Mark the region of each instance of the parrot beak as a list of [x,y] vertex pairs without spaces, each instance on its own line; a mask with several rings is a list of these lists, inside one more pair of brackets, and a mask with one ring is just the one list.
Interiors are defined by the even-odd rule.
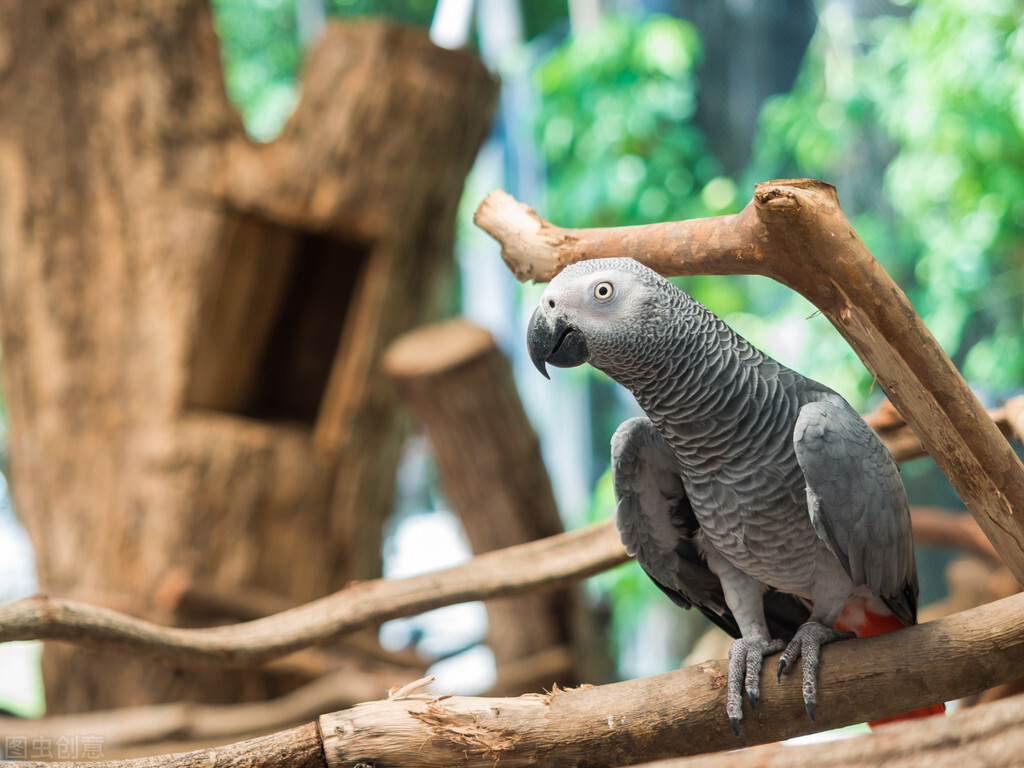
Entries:
[[527,332],[527,344],[531,360],[537,368],[546,378],[550,378],[546,368],[546,363],[565,368],[577,366],[589,360],[589,351],[581,333],[559,316],[551,323],[539,307],[532,315]]

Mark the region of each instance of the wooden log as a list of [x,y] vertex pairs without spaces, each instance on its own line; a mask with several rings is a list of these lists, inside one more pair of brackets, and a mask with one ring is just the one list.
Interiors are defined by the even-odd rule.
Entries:
[[[991,704],[959,711],[949,716],[889,725],[872,734],[827,743],[796,746],[776,744],[691,757],[673,758],[641,765],[662,768],[820,768],[824,765],[846,768],[866,768],[896,766],[903,768],[961,768],[978,765],[987,768],[1017,768],[1024,748],[1024,695]],[[225,747],[123,761],[19,763],[27,768],[223,768],[251,765],[255,762],[280,768],[332,768],[338,762],[327,763],[316,723]],[[467,755],[445,756],[445,763],[429,762],[422,754],[403,765],[413,768],[473,765]],[[649,743],[638,744],[630,756],[643,760]],[[594,766],[609,766],[609,762],[594,762]],[[537,763],[546,764],[541,755]],[[614,765],[638,764],[623,762]]]
[[143,745],[169,741],[186,742],[227,743],[289,727],[315,718],[324,712],[346,707],[381,696],[398,681],[417,678],[409,672],[404,679],[396,670],[368,672],[350,665],[280,697],[266,701],[234,704],[204,704],[192,702],[178,702],[32,719],[0,716],[0,740],[54,744],[62,738],[74,744],[89,741],[102,747],[103,754],[107,759],[134,749],[136,753]]
[[805,179],[767,182],[757,185],[752,201],[738,215],[618,228],[570,229],[555,227],[502,191],[492,192],[478,207],[474,221],[502,244],[502,256],[518,279],[547,280],[568,264],[581,259],[629,256],[665,275],[712,274],[757,274],[770,277],[796,290],[817,306],[850,344],[894,404],[907,419],[1019,582],[1024,583],[1024,466],[900,290],[859,239],[840,208],[834,187],[823,182]]
[[425,426],[438,461],[447,494],[466,527],[475,551],[482,552],[562,533],[563,528],[539,448],[539,442],[520,401],[509,364],[489,332],[461,319],[422,327],[405,334],[391,344],[383,359],[384,368],[398,387],[404,401]]
[[309,723],[286,730],[223,746],[211,747],[181,754],[165,755],[119,760],[90,760],[61,762],[49,760],[45,762],[33,762],[29,750],[30,759],[19,763],[19,768],[52,768],[57,765],[66,768],[161,768],[173,766],[177,768],[251,768],[255,765],[266,765],[275,768],[325,768],[322,740],[316,723]]
[[[447,497],[462,523],[473,553],[483,553],[561,533],[562,526],[536,435],[520,402],[509,364],[490,333],[461,319],[418,328],[397,339],[384,354],[383,365],[417,420],[426,427]],[[567,590],[487,601],[489,626],[488,641],[499,667],[570,641],[567,620],[575,597]],[[560,671],[558,678],[532,679],[526,687],[514,693],[575,682],[571,666]]]
[[711,661],[649,678],[512,699],[428,696],[368,703],[320,718],[327,763],[332,768],[352,768],[361,762],[382,765],[427,766],[524,766],[541,762],[546,766],[617,766],[664,758],[761,744],[908,711],[924,704],[947,700],[1024,673],[1024,630],[1018,620],[1024,594],[894,633],[829,645],[823,655],[815,722],[803,710],[800,675],[785,675],[776,683],[774,656],[765,661],[758,711],[744,718],[739,737],[734,735],[724,709],[727,662]]

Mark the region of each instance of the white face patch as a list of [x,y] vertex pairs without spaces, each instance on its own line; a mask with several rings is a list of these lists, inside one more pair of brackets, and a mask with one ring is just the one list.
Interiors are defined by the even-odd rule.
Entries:
[[597,320],[614,317],[625,318],[628,312],[629,301],[636,279],[630,272],[614,268],[593,269],[593,265],[601,262],[582,262],[567,268],[554,278],[542,295],[540,305],[546,315],[556,312],[568,320],[585,324],[588,317]]
[[658,353],[658,341],[671,327],[670,319],[680,310],[676,303],[686,295],[647,267],[630,258],[613,258],[576,262],[557,274],[542,294],[537,313],[545,319],[550,327],[567,327],[578,333],[587,350],[587,362],[629,388],[631,378],[646,366],[657,368],[661,363],[650,359],[650,353]]

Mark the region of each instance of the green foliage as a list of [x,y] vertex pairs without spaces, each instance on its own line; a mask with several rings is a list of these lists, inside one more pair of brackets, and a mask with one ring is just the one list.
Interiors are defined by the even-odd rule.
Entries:
[[915,269],[926,320],[947,348],[962,360],[967,377],[1000,388],[1019,387],[1024,379],[1024,336],[1022,332],[1024,247],[1024,33],[1019,29],[1022,18],[1021,4],[1012,0],[931,0],[920,5],[908,24],[895,25],[880,43],[871,61],[885,79],[874,88],[882,123],[901,148],[886,172],[886,193],[896,211],[922,245]]
[[[298,79],[303,53],[297,26],[297,4],[303,0],[212,0],[215,27],[221,40],[223,65],[228,96],[238,107],[249,135],[259,141],[270,141],[279,134],[297,102],[299,86]],[[325,0],[324,9],[330,16],[380,16],[415,26],[430,26],[437,0]]]
[[296,26],[295,0],[213,0],[214,23],[221,41],[222,55],[227,93],[238,108],[248,131],[257,140],[266,141],[276,137],[293,108],[297,97],[297,76],[301,55]]
[[[743,202],[736,182],[723,174],[695,122],[697,84],[693,71],[701,56],[700,39],[691,23],[657,14],[648,18],[610,17],[590,33],[569,40],[536,66],[535,83],[542,103],[534,131],[547,166],[545,218],[564,226],[614,226],[716,215],[737,211]],[[829,380],[833,385],[867,393],[870,383],[843,341],[825,319],[817,318],[789,340],[807,340],[807,347],[781,340],[776,328],[783,318],[812,316],[814,308],[788,290],[756,278],[712,276],[678,279],[680,286],[732,324],[737,318],[752,341],[793,366],[824,360],[817,347],[839,350],[830,362],[841,363]],[[615,416],[606,410],[595,410],[597,450],[606,452],[604,421]]]
[[[1024,294],[1024,38],[1020,3],[1015,0],[921,0],[909,16],[890,16],[862,22],[846,18],[840,9],[824,14],[799,84],[792,93],[773,100],[763,111],[759,163],[769,173],[825,177],[854,194],[843,203],[864,241],[907,292],[926,323],[972,383],[1002,394],[1020,387],[1024,377]],[[881,187],[881,200],[856,191]]]
[[429,26],[433,17],[437,0],[325,0],[325,6],[328,14],[345,16],[366,15],[383,16],[407,24],[424,27]]
[[549,0],[520,0],[520,7],[522,12],[523,32],[526,40],[532,40],[539,35],[545,34],[558,25],[568,23],[568,2],[564,0],[553,2]]
[[705,150],[703,138],[692,122],[696,107],[696,86],[692,68],[701,55],[699,38],[692,24],[658,14],[641,20],[628,17],[609,17],[589,33],[571,39],[538,65],[534,79],[542,104],[536,127],[537,140],[547,164],[548,180],[545,208],[547,218],[567,226],[619,225],[716,214],[733,210],[738,196],[734,182],[721,175],[720,166]]

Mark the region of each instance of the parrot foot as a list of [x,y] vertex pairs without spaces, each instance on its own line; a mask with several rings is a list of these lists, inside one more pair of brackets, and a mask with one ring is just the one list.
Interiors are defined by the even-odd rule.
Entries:
[[727,691],[727,714],[735,734],[739,736],[739,724],[742,717],[742,693],[745,687],[752,711],[756,712],[756,701],[760,694],[760,674],[764,656],[782,650],[785,646],[784,640],[772,640],[761,637],[738,638],[730,646]]
[[802,689],[805,708],[811,720],[815,720],[815,706],[817,694],[817,681],[821,646],[836,641],[853,637],[854,633],[829,628],[818,622],[810,621],[800,626],[796,634],[786,647],[779,661],[777,669],[777,679],[781,679],[782,672],[794,664],[797,658],[803,658],[802,669],[803,676]]

